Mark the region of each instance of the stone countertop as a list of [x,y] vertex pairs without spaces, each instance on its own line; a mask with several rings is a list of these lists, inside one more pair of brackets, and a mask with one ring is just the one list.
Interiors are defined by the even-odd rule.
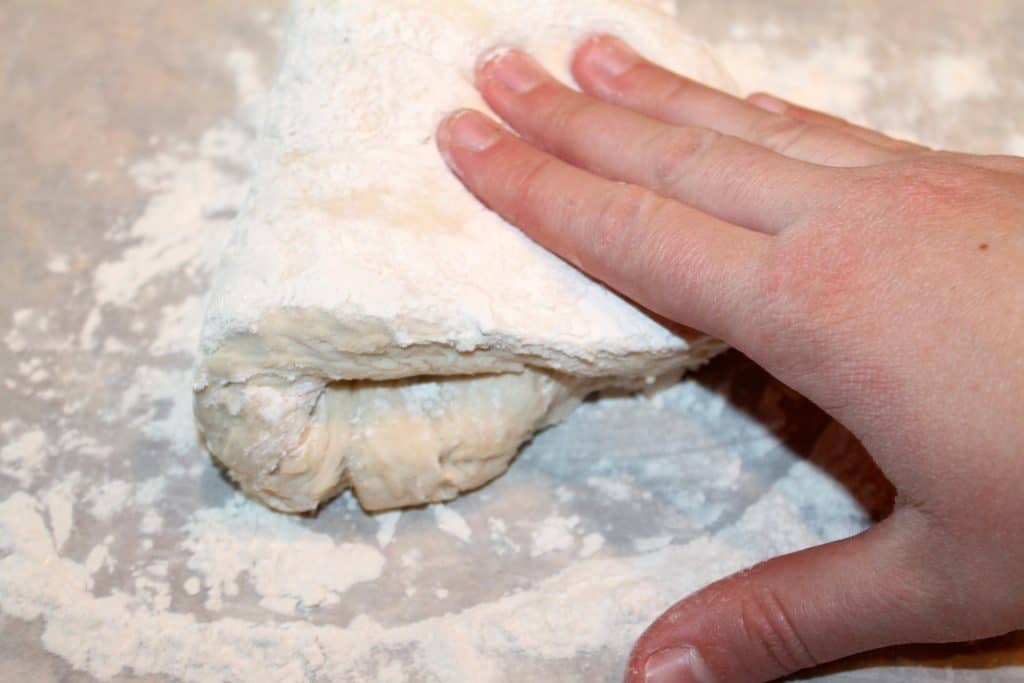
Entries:
[[[277,517],[240,498],[200,450],[191,421],[189,378],[202,296],[219,243],[244,197],[251,144],[280,38],[284,7],[277,1],[121,2],[9,0],[0,7],[0,400],[0,666],[15,681],[287,679],[468,680],[479,670],[483,679],[618,680],[632,633],[610,633],[620,616],[635,630],[675,598],[741,563],[852,533],[883,512],[889,489],[850,435],[738,354],[729,353],[661,396],[596,401],[533,441],[504,478],[449,505],[370,517],[344,496],[313,518]],[[1023,3],[1015,1],[680,0],[680,22],[713,45],[744,91],[762,89],[936,146],[966,151],[1024,154]],[[808,673],[805,677],[847,681],[1024,681],[1024,637],[1020,633],[977,644],[897,648],[855,658]],[[618,603],[636,599],[636,615],[581,613],[579,633],[530,654],[521,626],[552,621],[561,590],[612,572],[627,578],[609,589]],[[452,636],[495,625],[500,636],[467,659],[432,641],[434,630]],[[307,563],[330,562],[331,572],[308,572]],[[686,566],[661,582],[660,575],[681,562]],[[608,628],[581,628],[588,618]],[[540,620],[519,623],[531,609]]]

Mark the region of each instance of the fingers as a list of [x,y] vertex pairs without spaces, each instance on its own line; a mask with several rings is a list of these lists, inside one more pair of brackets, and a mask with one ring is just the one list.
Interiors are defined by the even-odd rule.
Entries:
[[752,317],[749,310],[758,298],[754,282],[771,238],[731,224],[637,186],[598,177],[543,152],[502,129],[481,113],[463,110],[447,118],[438,130],[438,144],[443,155],[471,192],[508,221],[520,227],[535,240],[588,273],[655,312],[729,340],[738,324]]
[[658,683],[696,681],[703,683],[752,683],[771,680],[820,663],[891,644],[933,640],[945,628],[938,616],[941,600],[929,600],[930,585],[918,577],[919,560],[908,556],[908,538],[921,526],[899,513],[860,536],[777,558],[712,585],[672,607],[649,627],[633,648],[626,677],[627,683]]
[[1020,157],[1008,155],[978,155],[940,152],[938,156],[949,156],[959,162],[998,172],[1019,175],[1024,175],[1024,157]]
[[827,127],[906,156],[929,152],[928,147],[893,138],[874,130],[853,124],[841,118],[797,105],[763,92],[757,92],[747,97],[747,101],[768,112],[785,116],[812,124]]
[[644,59],[616,37],[600,35],[585,41],[575,54],[572,66],[574,77],[585,92],[675,125],[704,127],[735,136],[793,158],[829,166],[861,166],[884,162],[895,157],[891,151],[834,129],[767,111],[753,104],[664,69]]
[[776,233],[806,213],[825,192],[817,191],[838,186],[836,171],[786,157],[740,139],[698,127],[678,127],[574,91],[550,76],[534,59],[517,50],[503,50],[483,62],[478,70],[478,87],[489,105],[525,138],[565,160],[611,179],[642,185],[731,222],[767,232]]

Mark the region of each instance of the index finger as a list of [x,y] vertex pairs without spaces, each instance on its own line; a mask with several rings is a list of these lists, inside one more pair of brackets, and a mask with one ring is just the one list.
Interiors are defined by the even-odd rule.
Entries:
[[444,156],[471,192],[504,218],[522,229],[534,240],[621,293],[658,314],[732,342],[744,322],[749,320],[758,295],[755,282],[771,240],[767,235],[742,228],[635,185],[604,179],[560,160],[515,137],[478,112],[463,110],[448,117],[438,130],[438,144]]

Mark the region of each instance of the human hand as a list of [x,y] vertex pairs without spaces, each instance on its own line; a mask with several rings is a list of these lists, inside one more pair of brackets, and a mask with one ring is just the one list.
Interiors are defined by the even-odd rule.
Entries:
[[449,165],[481,200],[547,248],[654,312],[722,338],[831,413],[862,441],[899,491],[895,510],[889,518],[853,538],[780,557],[718,582],[674,605],[642,634],[630,657],[626,681],[763,681],[850,654],[892,644],[982,638],[1024,627],[1024,416],[1024,159],[935,152],[763,95],[740,100],[661,69],[610,36],[595,36],[579,47],[571,65],[582,94],[557,82],[520,51],[499,52],[478,67],[478,86],[491,107],[523,137],[515,137],[478,112],[457,112],[441,123],[437,142]]

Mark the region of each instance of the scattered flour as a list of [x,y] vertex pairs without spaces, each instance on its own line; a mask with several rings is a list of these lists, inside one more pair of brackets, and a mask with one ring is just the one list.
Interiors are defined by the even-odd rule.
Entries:
[[379,578],[384,565],[384,558],[375,547],[359,543],[336,543],[330,537],[306,530],[298,520],[263,509],[258,509],[239,495],[224,507],[197,511],[185,527],[186,537],[182,547],[190,554],[185,566],[202,576],[207,593],[206,607],[214,611],[222,608],[223,598],[239,595],[239,581],[244,577],[260,597],[260,605],[277,612],[290,615],[298,609],[337,604],[342,594],[354,585]]
[[489,517],[488,522],[490,546],[495,553],[500,556],[513,555],[518,554],[522,547],[509,536],[507,523],[502,519],[494,517]]
[[716,44],[715,50],[737,80],[741,92],[767,91],[800,104],[825,111],[835,112],[850,118],[858,118],[873,82],[875,86],[884,75],[877,73],[869,56],[866,41],[858,36],[850,36],[838,43],[825,41],[807,53],[796,56],[780,53],[769,53],[763,43],[747,38],[748,26],[742,39]]
[[140,483],[137,487],[135,493],[135,503],[140,506],[147,507],[151,506],[159,502],[163,496],[167,485],[167,481],[166,477],[161,475],[151,478]]
[[9,351],[16,353],[23,351],[28,347],[28,340],[26,335],[30,334],[30,327],[35,320],[36,313],[31,309],[27,308],[23,308],[13,312],[11,319],[10,329],[4,337],[4,341]]
[[92,487],[86,495],[84,501],[88,507],[91,515],[95,518],[102,521],[109,521],[117,514],[124,510],[129,503],[133,492],[133,486],[130,482],[123,480],[111,480]]
[[79,333],[79,342],[82,349],[89,351],[93,350],[98,346],[97,334],[102,321],[102,310],[97,306],[89,311]]
[[987,97],[997,93],[998,89],[987,60],[975,55],[957,53],[936,55],[923,60],[923,68],[930,77],[932,90],[938,98],[948,103],[954,103],[970,99]]
[[580,552],[580,557],[585,558],[589,558],[601,550],[605,542],[603,535],[597,532],[593,532],[583,537]]
[[1024,157],[1024,134],[1012,134],[1008,139],[1005,152],[1008,154],[1020,156]]
[[68,272],[69,268],[69,260],[66,254],[55,254],[50,257],[46,264],[46,267],[49,272],[57,274],[64,274]]
[[[23,487],[27,487],[45,466],[49,445],[48,437],[42,429],[35,428],[23,432],[0,449],[0,473],[16,479]],[[5,438],[8,438],[8,430],[4,429]]]
[[658,536],[638,538],[634,540],[634,547],[637,552],[641,553],[645,553],[660,549],[669,545],[673,541],[672,536],[668,535],[658,535]]
[[149,509],[144,512],[139,528],[140,532],[143,534],[151,535],[159,533],[163,528],[164,522],[163,517],[153,509]]
[[112,419],[121,420],[128,415],[132,424],[148,437],[164,444],[173,451],[179,453],[190,453],[194,450],[196,430],[192,413],[191,370],[187,367],[172,369],[161,367],[141,366],[136,369],[132,380],[121,398],[120,407],[111,412]]
[[[512,500],[513,507],[488,509],[482,496],[451,506],[377,515],[364,532],[343,525],[363,515],[348,502],[336,533],[324,533],[312,520],[278,515],[229,493],[199,449],[192,421],[189,360],[195,346],[206,278],[247,190],[249,152],[265,86],[255,54],[236,49],[227,55],[225,69],[242,102],[239,116],[216,125],[193,144],[154,139],[154,157],[127,166],[149,200],[141,211],[112,227],[107,238],[117,252],[90,272],[78,273],[78,251],[47,256],[46,271],[80,283],[90,298],[70,329],[61,328],[55,313],[38,308],[16,309],[1,337],[6,351],[18,355],[18,379],[4,378],[7,390],[60,377],[67,388],[52,414],[0,422],[0,613],[41,624],[43,646],[75,669],[105,680],[127,673],[201,682],[293,680],[388,681],[422,680],[497,681],[522,678],[519,661],[575,661],[597,652],[624,652],[650,619],[685,593],[767,557],[855,533],[865,527],[864,513],[841,485],[786,451],[763,425],[748,425],[744,443],[727,448],[701,441],[683,458],[621,457],[631,467],[640,461],[645,477],[684,484],[671,511],[698,529],[693,535],[643,534],[614,518],[601,532],[588,530],[581,509],[593,497],[626,509],[639,500],[652,505],[652,494],[634,489],[632,474],[597,469],[584,481],[576,471],[551,489],[560,511],[529,524],[514,514],[537,504],[536,489],[516,490],[510,477],[492,501]],[[769,55],[751,39],[755,30],[738,23],[732,39],[718,50],[745,90],[764,89],[856,119],[864,111],[876,74],[865,43],[852,37],[799,56]],[[609,401],[608,417],[624,409],[666,411],[714,425],[742,420],[721,396],[693,382],[653,397]],[[987,62],[966,55],[938,55],[921,62],[943,103],[990,96],[996,86]],[[530,582],[457,609],[454,567],[494,558]],[[721,520],[721,506],[704,498],[736,490],[751,461],[791,463],[737,519]],[[395,534],[404,517],[430,523],[460,542],[442,544],[455,561],[441,565],[435,535]],[[95,375],[51,367],[52,356],[82,354]],[[332,610],[373,595],[364,615],[338,623]],[[428,613],[374,611],[403,601],[420,608],[425,598],[437,605]],[[1008,137],[1007,152],[1024,154],[1024,133]],[[488,564],[469,580],[500,582]],[[557,567],[548,576],[527,573],[549,563]],[[767,25],[756,29],[769,38],[781,29]],[[584,406],[581,416],[606,410],[595,404]],[[111,321],[131,320],[116,330]]]
[[451,507],[447,505],[433,505],[432,508],[438,528],[442,531],[455,537],[464,543],[468,543],[471,540],[472,534],[471,528],[463,517]]
[[155,355],[182,353],[191,355],[194,351],[196,343],[195,331],[200,327],[202,316],[202,299],[199,295],[187,297],[178,304],[171,304],[164,307],[161,312],[161,318],[158,328],[158,333],[150,347],[150,351]]
[[629,481],[622,478],[616,478],[596,476],[587,477],[586,483],[590,486],[596,489],[604,497],[610,500],[619,502],[628,500],[632,497],[634,490]]
[[[3,612],[25,619],[44,618],[43,641],[47,648],[96,676],[111,677],[127,668],[137,675],[159,673],[193,681],[236,680],[292,680],[312,675],[332,680],[377,680],[385,662],[406,677],[483,681],[504,680],[515,674],[501,663],[501,655],[528,652],[535,658],[557,660],[608,646],[623,651],[651,616],[678,597],[763,556],[743,549],[766,528],[782,524],[794,530],[788,535],[807,544],[819,540],[807,532],[783,495],[770,496],[726,531],[724,541],[702,535],[683,545],[670,545],[639,556],[581,560],[529,589],[456,612],[388,627],[362,615],[345,627],[321,625],[302,619],[274,625],[226,617],[204,621],[172,609],[166,581],[137,576],[134,595],[118,592],[102,598],[91,593],[91,571],[98,571],[107,559],[100,545],[84,566],[59,556],[33,497],[18,492],[0,504],[0,601]],[[235,594],[243,573],[264,597],[263,608],[288,613],[296,607],[335,602],[346,589],[373,576],[355,576],[344,568],[381,565],[382,561],[353,561],[351,553],[327,537],[306,531],[295,521],[237,499],[223,509],[200,511],[189,526],[189,567],[198,573],[207,593]],[[412,653],[409,661],[377,659],[379,648]],[[186,594],[199,594],[199,577],[186,579]],[[794,549],[769,542],[771,554]],[[365,545],[353,552],[376,553]],[[315,568],[326,566],[333,571],[318,573]]]
[[109,570],[113,570],[114,560],[110,554],[109,544],[104,543],[93,547],[85,559],[84,566],[90,575],[95,574],[105,568]]
[[581,519],[577,516],[565,517],[553,515],[544,520],[532,535],[530,557],[538,557],[548,553],[570,549],[575,541],[574,531]]
[[393,540],[396,530],[398,522],[401,516],[401,511],[392,511],[375,515],[379,527],[375,537],[378,543],[381,548],[387,547]]
[[59,552],[63,547],[70,537],[74,524],[74,491],[80,478],[76,473],[49,489],[44,498],[50,522],[50,527],[54,542],[55,550]]

